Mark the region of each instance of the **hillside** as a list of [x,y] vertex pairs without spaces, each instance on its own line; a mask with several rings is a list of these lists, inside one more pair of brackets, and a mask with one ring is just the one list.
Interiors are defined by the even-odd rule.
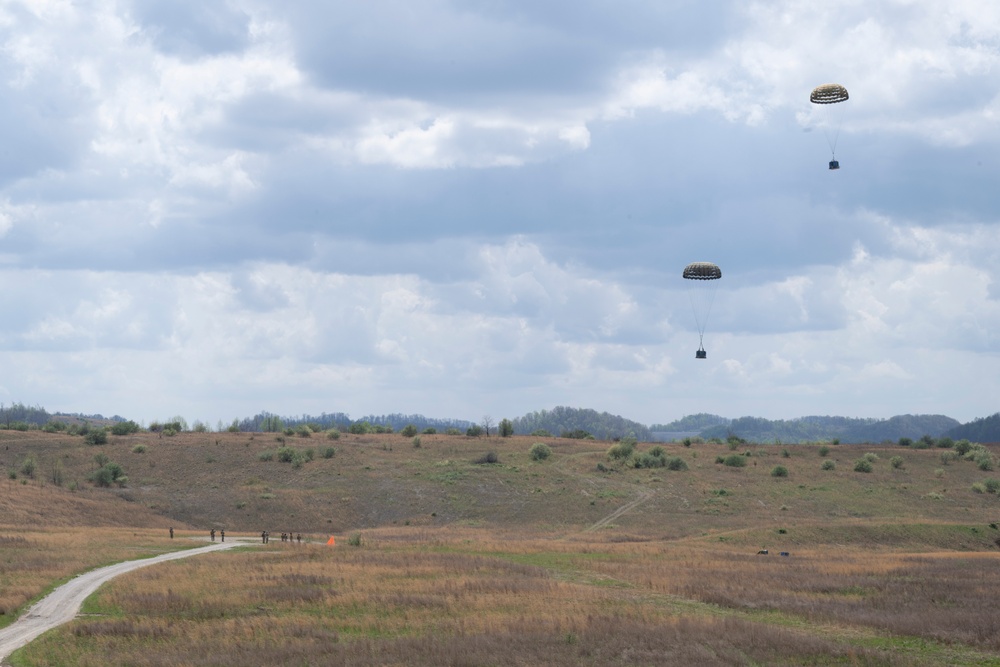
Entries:
[[956,439],[968,439],[973,441],[986,442],[1000,442],[1000,412],[991,416],[982,418],[950,429],[943,435]]
[[641,441],[649,441],[653,438],[648,427],[632,420],[605,412],[599,413],[595,410],[574,408],[560,406],[550,410],[543,410],[528,413],[521,417],[512,420],[515,434],[526,435],[540,431],[545,431],[555,436],[576,431],[584,431],[601,440],[608,440],[624,437],[631,434]]
[[[21,499],[32,511],[5,512],[6,522],[47,522],[49,511],[99,499],[121,509],[105,514],[79,510],[97,522],[162,526],[170,522],[196,527],[244,531],[301,532],[314,535],[393,525],[432,526],[471,525],[510,529],[533,528],[569,535],[599,525],[619,531],[680,537],[712,533],[768,531],[778,527],[849,524],[861,519],[868,525],[932,521],[997,522],[997,494],[974,489],[996,475],[962,459],[943,463],[941,449],[919,450],[895,446],[835,446],[823,455],[818,445],[747,445],[745,468],[730,468],[715,461],[733,453],[724,445],[664,445],[665,456],[679,458],[688,469],[640,468],[608,459],[609,442],[517,436],[505,439],[439,435],[421,436],[419,448],[400,434],[297,438],[235,433],[182,433],[172,437],[149,433],[112,437],[107,445],[92,448],[73,435],[0,431],[1,462],[15,472],[29,455],[36,461],[36,477],[5,481],[8,488],[31,492]],[[124,488],[95,489],[87,478],[97,467],[96,454],[120,465],[129,479]],[[867,451],[878,455],[871,474],[853,472],[854,461]],[[541,440],[553,450],[549,460],[533,462],[528,449]],[[62,487],[48,479],[56,465],[62,468]],[[787,468],[787,477],[771,476],[776,464]],[[833,460],[834,470],[820,469],[825,459]],[[477,463],[492,452],[497,463]],[[893,456],[901,457],[899,469],[888,464]],[[648,453],[653,445],[639,445],[638,454]]]
[[701,437],[725,439],[731,434],[751,442],[809,442],[838,440],[843,443],[875,443],[887,441],[895,442],[903,437],[918,439],[926,434],[936,438],[959,425],[958,421],[942,415],[903,415],[885,419],[872,419],[825,416],[811,416],[788,420],[771,420],[753,417],[744,417],[700,431]]

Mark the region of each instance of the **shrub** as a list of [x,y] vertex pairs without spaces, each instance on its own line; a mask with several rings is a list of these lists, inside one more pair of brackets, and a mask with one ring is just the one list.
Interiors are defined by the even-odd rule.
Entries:
[[873,469],[872,462],[867,458],[861,458],[856,461],[853,470],[856,472],[871,473]]
[[178,430],[170,427],[163,429],[162,434],[168,437],[172,437],[176,435],[178,432]]
[[112,462],[107,462],[102,467],[90,474],[89,478],[94,484],[100,487],[109,487],[113,485],[124,486],[128,480],[122,468],[119,464]]
[[87,432],[84,438],[85,443],[88,445],[94,446],[106,444],[108,440],[107,432],[103,429],[95,429]]
[[784,448],[786,449],[782,449],[781,454],[782,458],[790,458],[791,455],[788,449]]
[[666,458],[665,466],[668,470],[675,471],[684,471],[688,470],[688,466],[684,460],[678,456]]
[[944,437],[938,438],[935,443],[938,448],[953,448],[955,444],[952,438],[945,436]]
[[975,461],[978,468],[983,471],[992,471],[994,466],[993,458],[992,455],[987,452],[976,457]]
[[623,461],[632,455],[635,450],[636,441],[635,438],[623,438],[608,448],[608,458],[614,461]]
[[821,468],[822,470],[829,471],[835,470],[836,466],[835,461],[828,459],[822,463]]
[[965,439],[961,439],[955,443],[954,449],[959,456],[963,456],[969,452],[971,448],[971,444],[969,440]]
[[643,453],[634,460],[634,466],[637,468],[657,468],[664,467],[666,462],[663,456],[656,456],[649,452]]
[[734,467],[746,467],[746,459],[744,456],[737,454],[730,454],[724,458],[723,463],[725,466]]
[[997,494],[1000,490],[1000,480],[991,478],[984,481],[983,484],[986,491],[993,494]]
[[417,427],[412,424],[408,424],[402,428],[400,432],[402,436],[411,438],[417,435],[418,431]]
[[477,464],[494,464],[498,462],[498,457],[496,453],[491,451],[478,458],[475,462]]
[[864,453],[863,458],[870,463],[873,463],[879,459],[878,455],[872,452],[869,452],[865,454]]
[[956,460],[960,457],[957,452],[949,450],[940,453],[939,459],[943,465],[949,465],[951,461]]
[[830,451],[830,450],[829,446],[824,445],[819,448],[818,452],[820,457],[824,458],[828,456]]
[[339,430],[335,428],[332,428],[327,431],[327,439],[338,440],[341,434]]
[[445,432],[446,435],[455,436],[461,435],[461,431],[457,428],[448,428]]
[[280,447],[277,451],[277,457],[280,462],[284,462],[288,463],[292,462],[295,457],[296,452],[293,448],[289,447]]
[[972,491],[979,494],[982,494],[986,492],[985,484],[978,482],[972,484]]
[[576,430],[562,432],[560,437],[564,438],[573,439],[593,439],[592,434],[582,429],[574,429]]
[[514,426],[510,419],[504,418],[499,422],[498,427],[498,434],[502,437],[506,438],[512,436],[514,433]]
[[322,456],[326,459],[330,459],[334,457],[336,451],[334,447],[327,447],[322,450]]
[[362,545],[362,538],[360,533],[353,533],[348,539],[348,543],[350,546],[359,547]]
[[131,451],[137,454],[146,453],[147,449],[146,445],[140,443],[133,446]]
[[893,456],[890,460],[890,464],[893,469],[902,469],[904,466],[904,459],[900,456]]
[[913,445],[913,439],[906,437],[901,437],[898,441],[898,445],[904,447],[909,447]]
[[258,461],[266,462],[274,460],[274,452],[270,450],[259,452],[258,457]]
[[466,437],[480,437],[483,433],[483,428],[478,425],[471,425],[466,431]]
[[423,434],[432,435],[437,433],[437,429],[433,427],[426,427],[422,432]]
[[131,420],[118,422],[111,426],[111,433],[114,435],[128,435],[136,433],[140,430],[139,425]]
[[552,450],[546,443],[540,442],[535,442],[529,449],[529,456],[534,461],[543,461],[547,459],[551,456]]
[[921,449],[927,449],[932,447],[936,444],[934,438],[926,434],[923,436],[913,444],[914,448]]
[[778,465],[773,467],[770,473],[772,477],[783,478],[788,477],[788,469],[784,466]]
[[421,440],[420,436],[414,436],[412,440],[412,446],[415,448],[420,448],[421,446]]
[[306,425],[301,425],[295,429],[295,434],[300,437],[305,438],[311,437],[313,433],[312,429]]
[[37,464],[35,458],[29,454],[22,462],[20,466],[20,473],[25,476],[33,479],[37,468]]
[[553,437],[551,433],[545,429],[536,429],[530,433],[531,436],[538,437]]

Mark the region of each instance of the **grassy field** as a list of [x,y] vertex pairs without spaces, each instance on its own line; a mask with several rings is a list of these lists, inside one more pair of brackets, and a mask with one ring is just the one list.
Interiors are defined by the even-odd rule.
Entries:
[[[474,438],[421,435],[419,447],[400,435],[295,438],[256,434],[136,434],[94,448],[66,435],[0,433],[0,462],[16,473],[27,456],[35,458],[36,475],[3,481],[0,553],[3,590],[19,582],[10,610],[70,572],[113,559],[105,542],[142,549],[169,548],[164,529],[171,524],[204,536],[210,528],[272,534],[272,543],[149,568],[115,580],[90,600],[82,618],[37,640],[11,658],[13,665],[413,665],[558,665],[729,664],[1000,665],[1000,610],[994,600],[1000,581],[1000,499],[991,490],[1000,474],[946,450],[877,446],[751,445],[664,445],[665,455],[682,459],[687,470],[639,469],[607,458],[608,443],[547,438]],[[95,489],[86,481],[98,452],[121,465],[130,479],[125,488]],[[59,535],[81,541],[61,570],[20,577],[59,549]],[[527,451],[538,440],[552,447],[551,459],[533,462]],[[304,533],[308,544],[284,544],[275,539],[280,532]],[[743,457],[743,468],[716,462],[735,453]],[[855,472],[855,463],[867,455],[872,472]],[[52,525],[29,538],[23,525]],[[61,468],[60,486],[41,473]],[[104,524],[116,530],[61,528]],[[300,454],[283,463],[280,448]],[[496,463],[478,463],[489,453]]]

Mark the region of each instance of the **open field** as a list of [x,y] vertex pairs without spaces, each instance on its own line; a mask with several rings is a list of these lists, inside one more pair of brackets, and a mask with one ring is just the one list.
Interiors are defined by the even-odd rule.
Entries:
[[[3,592],[16,580],[19,591],[8,604],[36,596],[52,581],[116,557],[105,549],[170,548],[165,526],[174,525],[204,536],[210,527],[253,533],[271,530],[272,544],[158,566],[114,580],[89,601],[83,617],[37,640],[10,658],[13,665],[248,665],[355,664],[554,665],[733,664],[1000,665],[1000,610],[994,602],[1000,583],[1000,497],[990,490],[999,474],[944,450],[875,446],[832,446],[822,456],[818,445],[664,446],[666,456],[682,458],[687,470],[639,469],[607,459],[608,443],[547,438],[474,439],[441,435],[421,436],[419,448],[401,435],[283,438],[271,434],[187,433],[170,438],[142,432],[91,448],[69,435],[0,433],[0,462],[9,470],[31,455],[41,472],[61,462],[63,484],[22,476],[0,482],[0,499],[9,509],[0,532]],[[122,465],[130,479],[126,488],[95,489],[86,480],[97,452]],[[32,560],[57,559],[62,535],[81,553],[53,569],[32,573]],[[527,450],[536,440],[548,443],[554,453],[547,461],[532,461]],[[113,526],[141,524],[133,529],[73,529],[95,516]],[[279,532],[302,532],[309,544],[282,544]],[[27,535],[23,526],[48,518],[54,527]],[[280,462],[281,446],[304,453],[296,462]],[[715,462],[734,453],[746,456],[740,468]],[[854,464],[870,453],[872,472],[854,472]],[[497,463],[477,464],[486,453],[496,454]],[[324,545],[329,534],[339,536],[336,548]],[[772,475],[780,464],[788,476]]]

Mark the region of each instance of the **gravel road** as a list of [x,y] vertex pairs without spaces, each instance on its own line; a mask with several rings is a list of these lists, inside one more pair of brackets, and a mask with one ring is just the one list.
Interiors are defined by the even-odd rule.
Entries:
[[78,613],[84,600],[98,589],[101,585],[120,574],[166,561],[179,559],[248,544],[244,541],[233,540],[228,542],[212,543],[203,547],[164,554],[156,557],[123,562],[101,568],[79,575],[56,589],[34,605],[14,623],[0,631],[0,663],[12,653],[43,633],[74,618]]

